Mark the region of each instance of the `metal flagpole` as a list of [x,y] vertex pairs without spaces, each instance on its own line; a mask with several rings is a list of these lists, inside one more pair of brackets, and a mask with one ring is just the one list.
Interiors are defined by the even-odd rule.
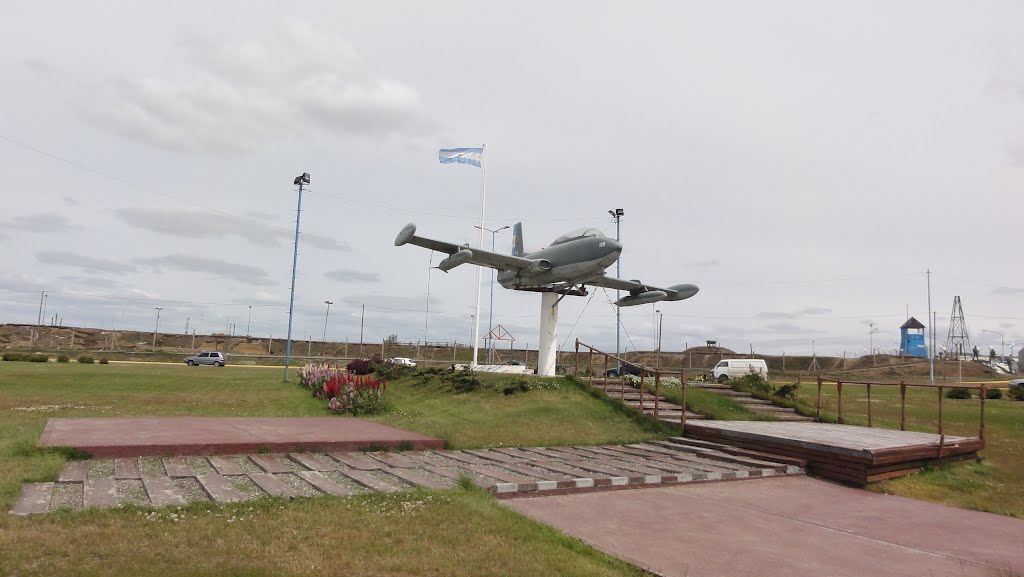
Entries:
[[[481,295],[482,273],[481,267],[476,267],[476,295],[472,365],[478,365],[480,321]],[[486,195],[486,144],[481,146],[481,191],[480,220],[478,242],[478,247],[482,250],[484,246],[485,209]]]

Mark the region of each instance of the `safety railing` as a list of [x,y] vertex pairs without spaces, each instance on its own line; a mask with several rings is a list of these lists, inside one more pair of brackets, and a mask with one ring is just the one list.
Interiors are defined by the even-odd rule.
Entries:
[[580,369],[580,348],[586,348],[588,385],[593,388],[594,384],[594,358],[595,354],[599,355],[598,367],[603,366],[603,391],[607,396],[608,392],[610,362],[614,361],[620,364],[618,372],[619,384],[619,398],[620,402],[625,402],[625,373],[621,365],[630,365],[639,369],[639,409],[642,414],[645,410],[644,397],[646,389],[646,380],[649,376],[653,376],[654,382],[653,407],[655,419],[660,420],[661,375],[679,375],[681,385],[680,416],[679,424],[681,432],[685,432],[686,422],[686,370],[682,369],[678,373],[665,371],[634,361],[629,361],[582,342],[577,338],[575,342],[575,370],[574,375],[579,379],[581,374]]
[[978,391],[980,409],[978,438],[984,441],[985,437],[985,403],[987,395],[987,384],[959,384],[955,386],[939,384],[922,384],[901,382],[893,383],[858,381],[826,378],[819,375],[817,380],[816,419],[821,421],[822,397],[822,390],[825,383],[835,384],[837,401],[836,408],[837,423],[844,424],[843,401],[843,392],[844,386],[862,386],[866,388],[867,412],[867,427],[873,427],[873,411],[871,397],[872,387],[899,387],[900,397],[900,431],[906,431],[906,424],[907,388],[935,389],[937,393],[937,433],[940,438],[938,450],[940,459],[945,443],[945,436],[943,416],[943,404],[946,390],[960,388]]

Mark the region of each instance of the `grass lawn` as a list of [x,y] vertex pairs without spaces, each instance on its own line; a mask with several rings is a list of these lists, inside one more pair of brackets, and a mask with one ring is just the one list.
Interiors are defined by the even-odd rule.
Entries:
[[[166,508],[154,516],[139,510],[61,512],[24,519],[0,515],[0,575],[102,574],[299,575],[338,573],[389,575],[635,575],[640,573],[546,527],[510,512],[487,495],[471,490],[284,501],[274,499],[221,507],[202,504],[183,508],[185,519],[174,521]],[[42,450],[34,447],[48,417],[156,415],[299,416],[328,414],[324,402],[313,398],[296,384],[281,384],[281,370],[235,367],[226,368],[120,364],[94,365],[0,362],[0,507],[8,510],[23,481],[54,480],[68,455],[58,450]],[[657,436],[564,380],[559,388],[506,396],[492,388],[456,395],[431,382],[423,385],[404,380],[388,384],[394,412],[377,417],[379,421],[444,437],[453,447],[634,441]]]
[[[869,490],[929,500],[955,506],[1024,518],[1024,402],[1004,400],[986,400],[986,448],[981,452],[982,462],[961,463],[937,467],[918,474],[869,485]],[[979,399],[943,399],[943,422],[946,435],[978,436]],[[907,429],[935,433],[937,420],[937,391],[907,387]],[[899,387],[872,387],[872,417],[874,426],[899,429]],[[863,386],[845,385],[843,392],[844,423],[867,425],[867,392]],[[835,386],[823,386],[823,418],[835,420],[837,404]],[[817,389],[815,384],[804,384],[799,393],[799,399],[813,408]]]

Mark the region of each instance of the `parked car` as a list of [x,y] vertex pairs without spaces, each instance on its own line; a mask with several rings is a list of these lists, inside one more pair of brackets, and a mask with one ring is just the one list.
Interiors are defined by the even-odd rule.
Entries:
[[641,368],[637,365],[630,363],[622,363],[620,366],[609,368],[606,375],[607,377],[616,378],[620,376],[620,368],[621,370],[621,374],[626,374],[638,376],[641,374]]
[[395,357],[390,359],[386,362],[398,366],[411,367],[415,367],[416,363],[412,359],[403,357]]
[[528,366],[525,362],[517,360],[510,360],[505,363],[505,365],[514,366]]
[[1014,379],[1008,381],[1008,385],[1011,387],[1018,386],[1024,386],[1024,379]]
[[768,369],[766,363],[763,359],[731,359],[720,361],[712,370],[712,378],[720,382],[724,382],[732,378],[740,378],[748,374],[760,374],[767,382],[768,378]]
[[226,356],[221,352],[203,352],[198,355],[187,357],[184,361],[188,366],[207,365],[213,365],[223,367],[226,365]]

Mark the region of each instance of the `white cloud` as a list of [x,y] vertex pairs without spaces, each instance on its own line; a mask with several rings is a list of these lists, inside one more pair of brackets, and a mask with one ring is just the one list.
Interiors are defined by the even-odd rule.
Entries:
[[39,262],[47,264],[78,268],[90,273],[96,272],[121,273],[135,272],[136,267],[132,265],[107,259],[94,257],[80,254],[69,251],[41,251],[35,255]]
[[270,279],[268,273],[264,270],[257,267],[212,258],[193,255],[173,254],[161,257],[136,259],[139,263],[159,269],[165,268],[190,272],[202,273],[215,277],[228,279],[250,285],[265,286],[278,284]]
[[132,139],[166,149],[202,152],[232,153],[249,149],[293,131],[296,126],[315,127],[338,135],[416,135],[429,126],[419,93],[403,82],[378,75],[366,69],[350,44],[303,24],[289,24],[279,36],[262,41],[223,46],[200,41],[189,55],[192,73],[180,76],[145,74],[118,76],[107,82],[88,106],[88,115],[102,127]]

